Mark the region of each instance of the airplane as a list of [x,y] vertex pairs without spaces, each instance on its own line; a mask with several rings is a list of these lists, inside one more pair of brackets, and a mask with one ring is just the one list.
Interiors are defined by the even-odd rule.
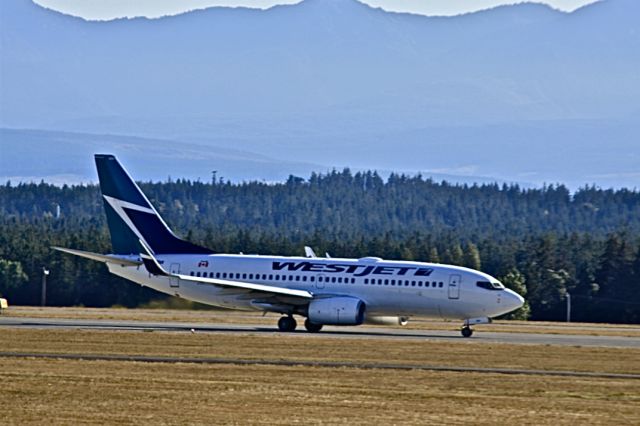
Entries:
[[355,326],[363,324],[404,325],[412,315],[464,321],[460,330],[463,338],[473,335],[472,325],[491,323],[493,318],[520,308],[525,300],[517,293],[504,287],[497,279],[480,271],[458,266],[410,261],[391,261],[375,257],[349,258],[317,257],[313,250],[305,248],[305,257],[297,257],[235,254],[220,254],[182,239],[175,235],[114,155],[96,154],[95,161],[113,250],[113,254],[102,254],[61,247],[51,247],[60,251],[105,263],[110,273],[170,295],[209,305],[226,308],[282,314],[277,324],[281,332],[292,332],[298,326],[294,316],[305,317],[304,326],[308,332],[319,332],[324,325]]

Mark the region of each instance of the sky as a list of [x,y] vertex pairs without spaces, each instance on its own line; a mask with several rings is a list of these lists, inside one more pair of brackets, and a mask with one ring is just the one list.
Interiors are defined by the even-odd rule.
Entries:
[[[106,20],[124,17],[132,17],[143,16],[151,18],[167,15],[175,15],[186,11],[216,6],[266,8],[279,4],[290,4],[297,3],[301,0],[32,0],[45,7],[90,20]],[[507,0],[361,0],[364,3],[390,11],[405,12],[427,15],[450,16],[495,7],[500,5],[517,3],[519,1]],[[597,0],[536,0],[531,2],[548,4],[554,8],[569,12]]]

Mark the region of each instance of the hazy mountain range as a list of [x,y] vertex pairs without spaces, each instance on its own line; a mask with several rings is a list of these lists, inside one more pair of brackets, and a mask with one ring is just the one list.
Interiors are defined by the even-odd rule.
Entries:
[[[271,179],[331,166],[439,173],[537,183],[566,182],[573,186],[594,182],[604,186],[640,186],[640,168],[640,3],[636,0],[604,0],[568,14],[541,5],[522,4],[449,18],[390,13],[350,0],[306,0],[299,4],[263,10],[216,8],[157,19],[124,19],[105,22],[90,22],[41,8],[27,0],[3,0],[0,4],[0,127],[19,129],[42,129],[58,132],[2,131],[0,176],[76,175],[78,161],[90,171],[92,162],[76,154],[85,151],[119,152],[124,138],[141,149],[125,153],[144,170],[159,170],[149,178],[177,177],[181,168],[171,164],[184,149],[191,176],[208,177],[211,170],[238,170],[237,177]],[[42,156],[58,142],[57,161]],[[120,135],[94,138],[85,134]],[[45,175],[37,164],[49,165]],[[151,166],[144,158],[161,162]],[[174,154],[157,154],[166,149]]]

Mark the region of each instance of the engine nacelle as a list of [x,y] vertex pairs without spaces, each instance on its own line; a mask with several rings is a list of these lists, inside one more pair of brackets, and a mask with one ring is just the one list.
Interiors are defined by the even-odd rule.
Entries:
[[408,317],[392,316],[370,316],[366,315],[364,323],[367,324],[377,325],[398,326],[405,326],[408,322]]
[[327,325],[359,325],[363,323],[365,314],[365,303],[359,299],[351,297],[329,297],[331,298],[317,299],[310,302],[308,310],[308,319],[313,323]]

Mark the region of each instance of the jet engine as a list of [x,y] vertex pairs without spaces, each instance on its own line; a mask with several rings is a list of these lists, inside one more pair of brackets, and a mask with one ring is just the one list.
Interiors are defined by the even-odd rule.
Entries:
[[331,298],[316,299],[310,302],[308,310],[308,319],[313,323],[327,325],[358,325],[362,324],[364,320],[365,308],[364,302],[359,299],[351,297],[329,297]]

